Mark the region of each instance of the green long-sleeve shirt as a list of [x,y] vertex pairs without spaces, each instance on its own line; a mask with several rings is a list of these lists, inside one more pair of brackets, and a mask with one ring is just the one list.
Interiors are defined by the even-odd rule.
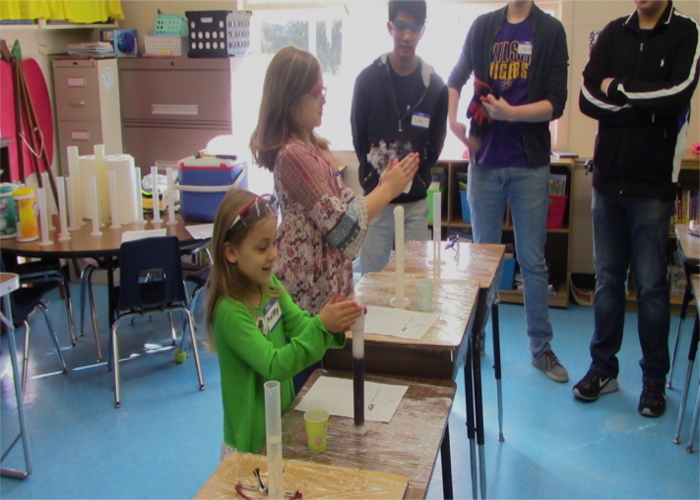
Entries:
[[[255,317],[244,304],[232,299],[225,299],[220,302],[213,319],[213,330],[219,359],[224,417],[224,443],[242,452],[258,452],[266,441],[265,421],[264,382],[277,379],[281,385],[280,390],[281,408],[284,413],[295,397],[292,377],[304,368],[320,360],[327,348],[342,348],[345,343],[345,333],[333,334],[328,331],[318,316],[312,317],[295,305],[289,294],[284,293],[276,299],[263,298],[262,306],[255,308]],[[275,303],[279,304],[280,317],[272,317]],[[273,276],[270,282],[279,285],[279,281]]]

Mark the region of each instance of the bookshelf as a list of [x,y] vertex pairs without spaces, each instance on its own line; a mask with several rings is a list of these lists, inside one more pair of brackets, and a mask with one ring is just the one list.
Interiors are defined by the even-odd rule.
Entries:
[[[547,242],[545,246],[545,257],[550,267],[552,278],[551,282],[555,285],[556,293],[550,294],[549,303],[550,307],[567,308],[569,303],[570,258],[571,250],[570,245],[571,223],[570,210],[574,162],[573,158],[560,158],[552,156],[551,161],[551,173],[567,178],[565,192],[568,197],[564,214],[564,221],[561,229],[547,229]],[[468,160],[460,159],[456,160],[441,158],[435,167],[443,168],[447,182],[446,189],[446,196],[443,196],[442,223],[443,230],[451,235],[451,230],[462,231],[470,229],[472,225],[463,221],[460,191],[459,186],[458,173],[466,173],[468,169]],[[523,304],[523,292],[514,288],[513,290],[500,290],[499,294],[501,302]],[[514,244],[514,232],[511,217],[507,208],[503,228],[502,243]]]

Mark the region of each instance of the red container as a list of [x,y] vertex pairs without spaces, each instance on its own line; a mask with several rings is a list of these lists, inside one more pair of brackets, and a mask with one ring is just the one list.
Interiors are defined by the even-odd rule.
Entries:
[[563,227],[568,199],[568,195],[550,195],[549,202],[546,225],[546,229],[560,229]]

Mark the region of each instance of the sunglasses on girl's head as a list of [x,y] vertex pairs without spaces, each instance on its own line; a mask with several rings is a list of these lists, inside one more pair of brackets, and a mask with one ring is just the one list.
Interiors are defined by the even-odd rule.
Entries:
[[263,194],[255,198],[243,208],[240,212],[234,219],[229,229],[232,229],[238,222],[242,222],[246,226],[251,222],[271,214],[275,216],[277,215],[278,207],[278,201],[273,194]]

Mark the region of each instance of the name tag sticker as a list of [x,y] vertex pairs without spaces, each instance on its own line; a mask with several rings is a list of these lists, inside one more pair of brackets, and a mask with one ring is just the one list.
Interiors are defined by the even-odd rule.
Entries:
[[264,310],[265,320],[268,326],[268,331],[274,330],[277,325],[282,317],[282,313],[281,308],[277,300],[271,300],[267,305]]
[[531,42],[519,42],[518,49],[518,55],[532,55],[532,46]]
[[430,122],[430,116],[427,114],[416,112],[412,115],[411,125],[416,127],[423,128],[429,128]]

